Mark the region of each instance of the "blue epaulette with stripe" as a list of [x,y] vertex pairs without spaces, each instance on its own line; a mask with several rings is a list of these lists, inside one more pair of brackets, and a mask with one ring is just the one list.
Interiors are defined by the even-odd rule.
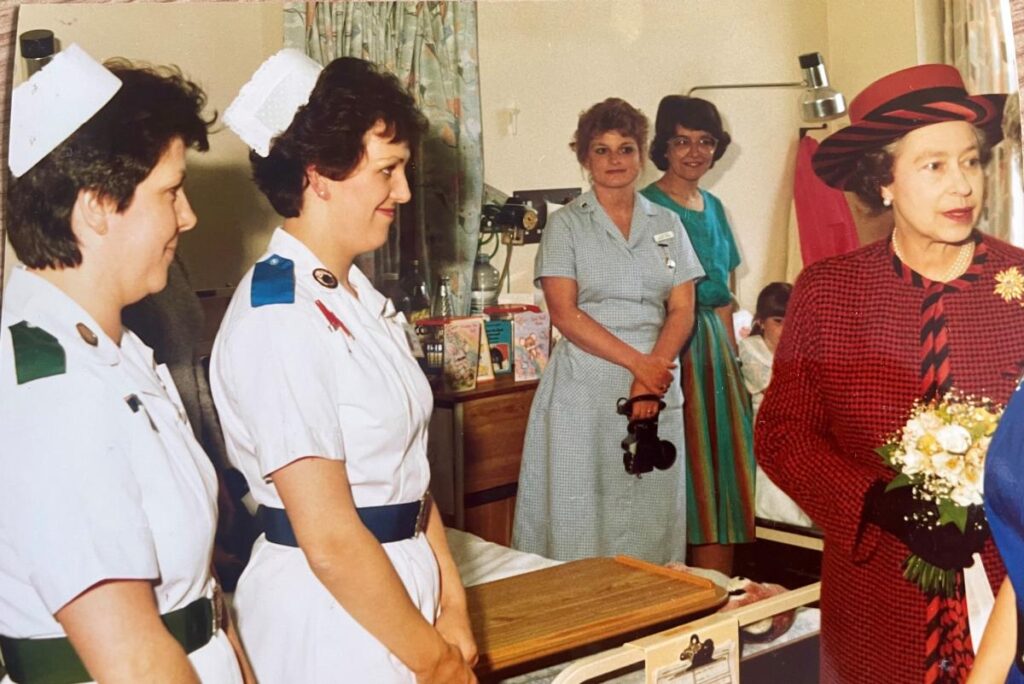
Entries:
[[262,261],[255,264],[251,285],[250,303],[253,308],[274,304],[289,304],[295,302],[295,284],[294,261],[275,254]]

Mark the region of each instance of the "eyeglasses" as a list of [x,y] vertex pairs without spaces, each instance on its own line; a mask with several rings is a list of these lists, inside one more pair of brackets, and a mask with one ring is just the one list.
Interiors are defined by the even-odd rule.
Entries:
[[717,147],[719,141],[711,136],[703,136],[694,141],[687,136],[677,136],[667,140],[670,148],[679,153],[688,153],[692,146],[696,145],[697,150],[705,154],[710,154],[714,152]]

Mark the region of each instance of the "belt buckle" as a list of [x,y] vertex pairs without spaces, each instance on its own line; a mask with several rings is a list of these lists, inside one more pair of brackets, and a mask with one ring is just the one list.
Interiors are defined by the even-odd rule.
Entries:
[[419,508],[416,519],[415,528],[415,536],[419,536],[424,531],[426,523],[426,515],[429,510],[429,504],[431,499],[429,491],[419,500]]
[[211,617],[211,639],[215,636],[220,629],[222,623],[221,616],[221,611],[224,605],[222,592],[218,582],[214,581],[211,600],[212,604]]

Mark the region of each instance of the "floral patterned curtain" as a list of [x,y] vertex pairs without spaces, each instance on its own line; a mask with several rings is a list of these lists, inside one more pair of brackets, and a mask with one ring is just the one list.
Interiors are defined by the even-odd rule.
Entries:
[[993,156],[987,170],[986,191],[986,211],[981,227],[986,231],[1020,246],[1024,246],[1024,193],[1022,189],[1022,160],[1020,136],[1016,128],[1020,110],[1012,21],[1008,0],[945,0],[945,61],[959,68],[970,93],[1009,92],[1006,115],[1012,124],[1003,128],[1010,134],[993,149]]
[[331,2],[288,2],[284,8],[285,46],[301,49],[322,64],[342,56],[354,56],[381,64],[408,86],[430,123],[430,129],[415,154],[410,178],[414,198],[404,207],[392,239],[364,266],[373,271],[376,283],[386,291],[414,257],[421,259],[433,289],[440,274],[451,275],[457,311],[467,312],[469,285],[478,237],[483,186],[482,139],[475,2]]

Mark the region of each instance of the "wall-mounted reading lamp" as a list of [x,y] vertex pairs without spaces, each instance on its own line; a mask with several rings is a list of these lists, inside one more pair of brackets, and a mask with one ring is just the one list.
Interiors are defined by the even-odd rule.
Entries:
[[799,62],[804,74],[804,80],[789,82],[755,83],[700,85],[689,89],[686,94],[690,95],[699,90],[759,88],[793,88],[800,87],[806,89],[800,100],[802,119],[809,122],[822,122],[840,117],[847,111],[844,95],[830,87],[823,60],[819,52],[799,55]]

